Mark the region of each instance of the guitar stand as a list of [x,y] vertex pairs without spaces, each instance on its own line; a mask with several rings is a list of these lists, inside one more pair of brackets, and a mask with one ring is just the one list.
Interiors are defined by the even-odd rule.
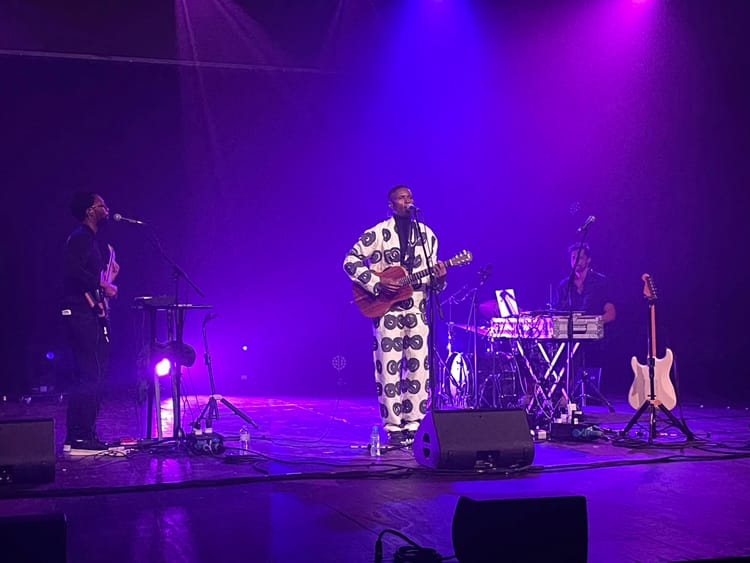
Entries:
[[206,327],[207,323],[215,316],[208,313],[204,319],[202,329],[204,343],[205,353],[204,357],[209,377],[211,393],[207,403],[200,414],[192,424],[193,429],[200,432],[201,426],[201,422],[205,420],[206,433],[212,433],[212,421],[219,418],[218,406],[218,402],[220,402],[236,415],[256,429],[260,428],[255,422],[223,396],[216,393],[211,359],[209,351]]
[[648,399],[643,404],[628,423],[622,432],[623,437],[628,433],[646,411],[649,413],[649,432],[648,443],[653,444],[654,440],[657,436],[656,426],[657,418],[657,412],[660,411],[665,415],[672,425],[683,433],[688,441],[694,440],[695,436],[684,423],[680,422],[671,411],[664,406],[661,401]]
[[623,430],[621,435],[626,436],[642,415],[648,411],[649,417],[649,429],[648,444],[651,445],[657,436],[656,424],[657,420],[657,413],[660,411],[664,414],[672,425],[683,433],[688,441],[695,440],[695,436],[683,422],[679,421],[671,411],[663,405],[661,401],[655,398],[654,387],[654,357],[648,357],[650,388],[651,393],[649,397],[640,407]]

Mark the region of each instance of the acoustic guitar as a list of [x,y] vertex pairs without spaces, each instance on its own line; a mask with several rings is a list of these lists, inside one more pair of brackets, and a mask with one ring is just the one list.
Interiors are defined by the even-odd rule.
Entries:
[[[631,366],[634,373],[634,379],[628,395],[628,402],[634,409],[638,409],[647,401],[658,401],[668,409],[673,409],[677,403],[676,393],[670,378],[670,372],[674,357],[672,351],[667,347],[664,358],[656,358],[656,328],[655,305],[657,298],[656,289],[652,277],[647,273],[642,276],[644,283],[643,293],[649,304],[649,347],[646,365],[639,363],[635,355],[631,359]],[[649,364],[653,364],[653,390],[651,385]]]
[[[371,318],[376,318],[385,314],[390,308],[395,303],[409,298],[413,293],[412,285],[429,274],[429,269],[426,268],[417,272],[410,274],[401,266],[391,266],[383,271],[373,273],[381,279],[395,280],[399,284],[400,288],[395,294],[387,296],[383,294],[374,295],[355,282],[353,286],[354,301],[364,316]],[[446,267],[464,265],[472,262],[472,252],[464,250],[445,262]]]

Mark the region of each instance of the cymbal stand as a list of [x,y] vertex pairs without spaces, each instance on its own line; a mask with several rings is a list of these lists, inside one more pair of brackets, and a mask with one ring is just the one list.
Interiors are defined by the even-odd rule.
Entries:
[[200,414],[191,425],[195,431],[201,431],[201,421],[205,420],[205,429],[206,433],[212,433],[212,421],[219,418],[218,406],[217,401],[224,405],[236,415],[249,424],[258,430],[258,425],[248,416],[235,406],[223,396],[216,393],[211,358],[209,351],[206,324],[217,315],[208,313],[204,319],[202,326],[202,330],[205,352],[204,357],[209,377],[211,394],[207,403]]
[[[458,378],[455,377],[451,370],[452,366],[450,363],[453,355],[454,323],[452,319],[452,306],[463,302],[470,294],[469,284],[465,284],[441,302],[441,306],[448,305],[448,322],[447,343],[446,347],[448,362],[443,361],[439,354],[441,379],[438,391],[436,406],[439,408],[447,405],[465,407],[469,373],[464,362],[460,362]],[[451,391],[452,387],[456,389],[455,398]]]

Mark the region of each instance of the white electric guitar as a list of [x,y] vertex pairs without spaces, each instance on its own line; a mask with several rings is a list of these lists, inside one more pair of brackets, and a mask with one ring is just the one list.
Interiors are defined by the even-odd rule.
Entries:
[[[649,347],[646,365],[641,364],[635,356],[630,359],[635,378],[631,386],[628,397],[629,404],[635,409],[639,409],[646,401],[658,401],[670,410],[676,406],[677,400],[675,389],[670,378],[670,373],[673,360],[673,353],[668,347],[663,358],[656,358],[656,332],[655,303],[657,299],[656,290],[650,274],[643,274],[642,278],[644,285],[643,293],[649,303]],[[653,364],[653,388],[651,384],[650,364]]]

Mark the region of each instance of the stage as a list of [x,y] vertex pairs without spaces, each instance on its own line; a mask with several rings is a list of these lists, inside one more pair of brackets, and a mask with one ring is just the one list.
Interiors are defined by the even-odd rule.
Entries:
[[[688,446],[678,432],[658,437],[653,447],[637,440],[617,445],[611,441],[634,415],[628,404],[615,402],[616,413],[595,405],[584,408],[584,420],[606,431],[605,437],[589,442],[534,441],[534,464],[524,471],[437,471],[417,464],[410,450],[386,451],[379,459],[368,456],[367,444],[371,426],[377,422],[374,398],[227,397],[259,426],[251,429],[250,455],[238,456],[238,433],[243,422],[221,405],[213,430],[225,437],[223,454],[199,453],[193,448],[168,441],[97,457],[72,457],[62,454],[65,400],[34,397],[30,403],[4,403],[1,419],[54,418],[57,453],[55,481],[47,484],[1,486],[0,516],[63,513],[67,516],[69,561],[374,561],[374,545],[380,533],[390,528],[445,557],[454,553],[450,526],[460,496],[478,500],[584,495],[587,506],[589,562],[682,561],[750,555],[750,479],[750,411],[688,404],[683,408],[685,421],[697,440]],[[144,436],[143,409],[125,392],[105,400],[98,432],[103,439]],[[540,512],[532,530],[506,529],[507,537],[484,537],[489,561],[512,561],[517,556],[503,551],[509,537],[526,534],[542,543],[570,515]],[[205,396],[187,398],[183,421],[193,421],[206,401]],[[387,532],[382,541],[385,562],[405,541]],[[170,437],[169,404],[165,404],[165,435]],[[558,561],[568,560],[561,544]]]

